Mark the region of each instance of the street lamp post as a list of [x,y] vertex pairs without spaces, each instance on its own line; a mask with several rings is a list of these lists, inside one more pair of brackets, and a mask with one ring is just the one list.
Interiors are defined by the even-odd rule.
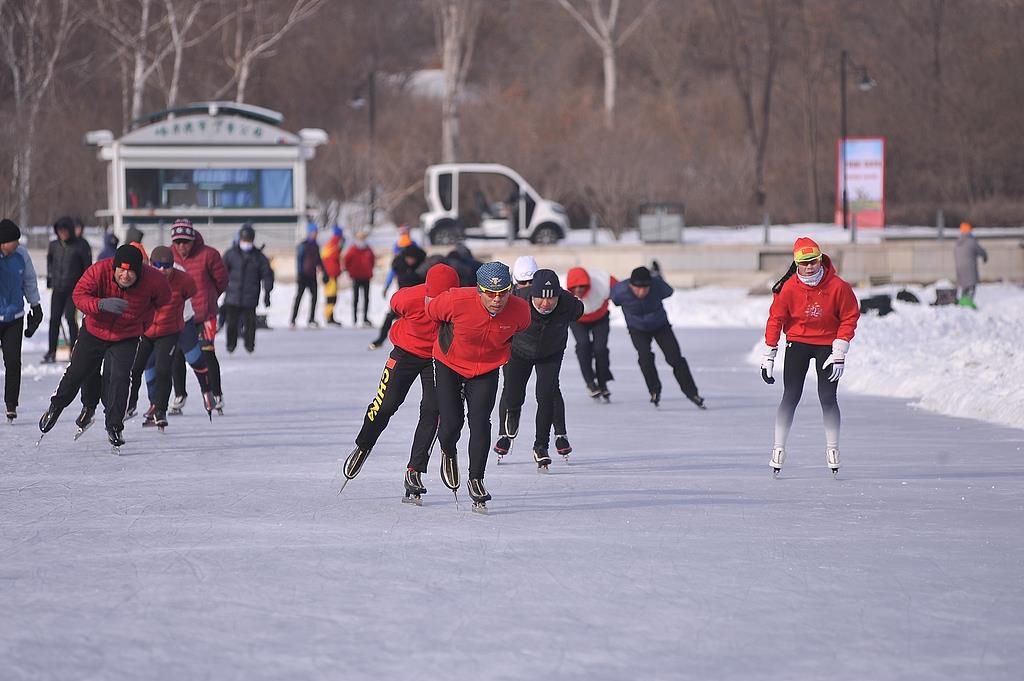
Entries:
[[367,76],[366,97],[358,96],[352,98],[349,103],[352,108],[360,109],[366,106],[368,115],[368,179],[369,183],[368,208],[369,225],[371,229],[375,223],[376,203],[375,156],[375,131],[376,123],[375,119],[376,99],[376,58],[373,54],[370,61],[370,67]]
[[[850,229],[849,216],[849,201],[847,183],[847,160],[846,156],[847,148],[847,75],[848,64],[852,62],[847,52],[844,48],[841,52],[840,77],[840,95],[841,133],[840,148],[842,204],[843,226],[844,230]],[[866,67],[853,63],[859,75],[857,86],[860,91],[869,91],[875,87],[876,82],[868,76]],[[851,240],[856,238],[851,234]]]

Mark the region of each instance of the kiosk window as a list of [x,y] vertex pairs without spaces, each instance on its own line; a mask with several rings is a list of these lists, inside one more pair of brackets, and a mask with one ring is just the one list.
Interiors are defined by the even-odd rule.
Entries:
[[126,209],[218,208],[235,209],[264,208],[293,208],[293,173],[291,169],[233,169],[215,168],[193,169],[146,169],[132,168],[125,171]]

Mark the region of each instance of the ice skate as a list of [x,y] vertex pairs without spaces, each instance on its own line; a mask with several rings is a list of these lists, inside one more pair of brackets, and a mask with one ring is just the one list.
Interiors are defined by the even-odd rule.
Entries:
[[137,405],[129,405],[126,412],[125,416],[125,420],[129,420],[133,418],[137,415]]
[[603,403],[610,403],[610,393],[609,389],[605,386],[600,387],[601,392],[600,394],[600,398]]
[[773,478],[778,478],[784,462],[785,456],[785,449],[780,447],[775,447],[772,451],[770,464],[772,469],[772,474]]
[[179,396],[175,395],[171,400],[168,412],[169,415],[181,415],[183,412],[183,408],[187,399],[187,393]]
[[345,479],[339,492],[339,494],[343,491],[349,480],[354,479],[359,473],[362,467],[369,455],[370,450],[364,449],[357,445],[351,452],[345,461],[342,471]]
[[547,473],[551,462],[552,461],[548,453],[548,448],[540,446],[534,446],[533,453],[534,459],[538,467],[538,472]]
[[511,451],[514,441],[513,439],[506,435],[503,435],[498,438],[492,450],[498,455],[498,462],[501,462],[504,457]]
[[377,350],[381,348],[383,344],[376,341],[374,341],[368,344],[368,350],[373,351]]
[[41,361],[41,364],[52,364],[56,363],[56,357],[55,353],[50,353],[46,353]]
[[217,411],[218,415],[223,416],[224,414],[224,399],[223,395],[212,395],[212,407]]
[[426,489],[422,484],[421,473],[410,467],[407,469],[404,481],[405,491],[405,495],[402,499],[403,503],[410,503],[418,506],[422,506],[422,495],[426,493]]
[[204,407],[208,415],[208,419],[212,422],[212,414],[214,409],[213,398],[210,392],[203,392],[202,396]]
[[562,456],[567,462],[569,454],[574,450],[568,440],[567,435],[563,434],[559,435],[555,434],[555,448],[558,454]]
[[156,408],[152,404],[144,416],[144,419],[142,425],[144,427],[153,427],[156,425],[155,420]]
[[476,478],[468,480],[467,487],[473,503],[472,510],[478,513],[487,514],[487,509],[486,502],[492,499],[491,495],[487,491],[483,484],[482,479]]
[[112,453],[115,455],[121,455],[120,448],[126,443],[122,435],[122,431],[113,427],[109,427],[106,429],[108,440],[112,448]]
[[6,410],[6,416],[8,424],[13,424],[17,417],[16,408],[8,406]]
[[51,403],[40,419],[39,424],[39,428],[42,434],[48,433],[55,425],[60,415],[62,410],[57,408]]
[[658,407],[660,402],[660,391],[652,391],[650,394],[650,402],[656,407]]
[[603,392],[601,388],[598,384],[595,383],[587,385],[587,391],[590,397],[597,401],[602,397]]
[[698,408],[702,410],[706,410],[705,401],[700,395],[696,395],[691,397],[689,395],[688,399],[695,404]]
[[834,478],[838,477],[840,462],[839,449],[834,447],[830,447],[826,449],[826,461],[832,473]]
[[155,414],[154,423],[160,433],[164,433],[168,424],[168,421],[165,413],[159,412]]
[[94,422],[95,407],[83,406],[82,410],[75,421],[77,427],[77,431],[73,439],[77,441]]

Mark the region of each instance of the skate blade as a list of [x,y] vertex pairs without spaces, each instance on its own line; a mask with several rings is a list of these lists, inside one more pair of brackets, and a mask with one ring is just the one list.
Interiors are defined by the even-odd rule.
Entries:
[[111,453],[116,456],[121,456],[121,447],[116,445],[111,447]]
[[485,502],[474,502],[471,510],[475,513],[486,515],[488,514],[488,509]]
[[218,409],[216,410],[219,416],[223,416],[224,414],[224,413],[223,409]]
[[87,431],[92,424],[91,423],[83,428],[79,427],[74,436],[74,441],[78,441],[83,434]]
[[839,472],[839,468],[835,468],[831,469],[831,471],[833,479],[838,479]]
[[772,471],[772,478],[774,479],[778,479],[781,471],[781,469],[777,468],[773,468]]
[[346,477],[343,482],[338,492],[338,495],[341,495],[350,480],[351,479]]
[[42,434],[39,438],[35,444],[36,447],[39,447],[42,441],[45,436],[45,434]]
[[418,506],[422,506],[423,502],[420,495],[407,495],[402,498],[402,503],[407,504],[412,504]]
[[539,464],[537,469],[538,473],[546,474],[549,473],[549,465],[547,464]]
[[565,463],[568,464],[569,464],[570,460],[569,458],[569,454],[563,454],[562,456]]

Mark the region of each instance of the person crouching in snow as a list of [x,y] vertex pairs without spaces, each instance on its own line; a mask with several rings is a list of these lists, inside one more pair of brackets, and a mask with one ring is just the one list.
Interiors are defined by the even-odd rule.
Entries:
[[838,382],[844,371],[845,359],[860,315],[858,302],[850,285],[839,277],[831,261],[813,240],[802,236],[794,242],[794,261],[789,270],[773,287],[773,298],[766,326],[764,355],[761,367],[763,380],[770,385],[774,383],[773,371],[780,335],[785,332],[787,342],[783,377],[784,393],[777,413],[773,448],[770,463],[774,476],[778,476],[785,460],[785,444],[803,389],[805,377],[812,359],[816,360],[818,396],[822,407],[826,439],[826,463],[836,476],[840,463],[839,454],[840,412],[837,400]]

